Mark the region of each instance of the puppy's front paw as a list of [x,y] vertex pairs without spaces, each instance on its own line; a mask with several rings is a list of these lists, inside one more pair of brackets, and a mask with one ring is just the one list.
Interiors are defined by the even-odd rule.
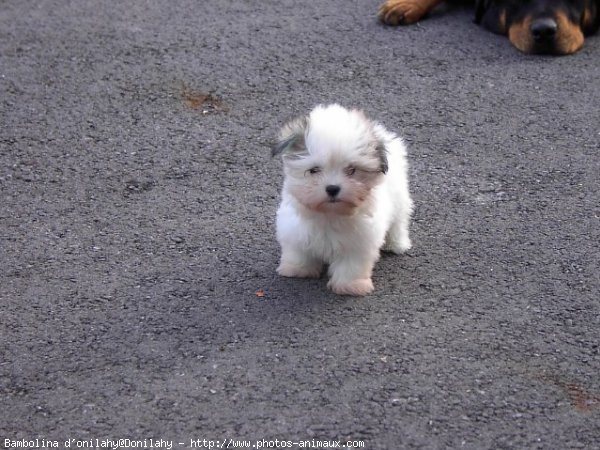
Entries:
[[394,26],[401,25],[406,25],[414,23],[421,19],[427,12],[427,8],[423,6],[423,0],[388,0],[379,7],[378,16],[383,23]]
[[282,262],[277,269],[277,273],[282,276],[288,277],[307,278],[320,278],[322,269],[321,265],[317,266],[301,266],[285,263]]
[[388,252],[392,252],[396,254],[400,254],[404,253],[409,250],[412,246],[411,240],[408,238],[403,238],[397,240],[391,239],[384,244],[383,250]]
[[327,286],[335,293],[341,295],[363,296],[368,294],[372,292],[374,288],[372,281],[369,277],[365,279],[358,279],[347,282],[336,282],[330,281]]

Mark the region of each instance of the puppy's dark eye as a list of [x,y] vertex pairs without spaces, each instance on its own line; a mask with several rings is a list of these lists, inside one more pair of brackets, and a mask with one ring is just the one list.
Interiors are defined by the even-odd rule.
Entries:
[[352,166],[350,166],[345,169],[345,171],[346,175],[351,176],[355,174],[356,170],[356,168]]
[[309,168],[308,172],[313,175],[321,172],[321,168],[317,167],[314,167],[310,169]]

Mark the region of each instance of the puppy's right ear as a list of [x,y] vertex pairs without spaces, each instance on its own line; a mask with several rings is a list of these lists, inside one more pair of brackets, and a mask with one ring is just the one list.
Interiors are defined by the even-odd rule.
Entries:
[[287,156],[298,157],[307,152],[306,151],[305,134],[308,127],[308,118],[303,117],[287,123],[282,129],[280,135],[280,139],[272,148],[272,157],[282,154]]

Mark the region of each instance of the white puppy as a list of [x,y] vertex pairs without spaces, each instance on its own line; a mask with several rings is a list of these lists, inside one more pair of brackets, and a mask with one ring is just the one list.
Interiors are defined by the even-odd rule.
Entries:
[[397,254],[410,249],[409,227],[412,205],[408,187],[406,149],[401,139],[377,123],[369,121],[361,111],[347,109],[334,104],[327,106],[318,106],[307,116],[288,122],[281,131],[280,139],[273,149],[273,155],[282,154],[285,175],[280,206],[277,215],[277,237],[282,249],[281,262],[276,272],[285,277],[320,277],[324,263],[328,265],[329,280],[328,287],[338,294],[365,295],[373,291],[372,270],[382,247]]

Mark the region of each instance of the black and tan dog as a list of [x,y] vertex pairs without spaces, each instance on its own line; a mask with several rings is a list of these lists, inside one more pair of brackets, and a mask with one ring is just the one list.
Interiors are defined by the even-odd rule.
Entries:
[[[475,0],[475,22],[495,33],[506,35],[514,46],[523,52],[562,55],[571,54],[582,48],[585,37],[596,32],[600,25],[600,0]],[[444,0],[388,0],[379,8],[379,19],[388,25],[412,24],[420,20]]]

